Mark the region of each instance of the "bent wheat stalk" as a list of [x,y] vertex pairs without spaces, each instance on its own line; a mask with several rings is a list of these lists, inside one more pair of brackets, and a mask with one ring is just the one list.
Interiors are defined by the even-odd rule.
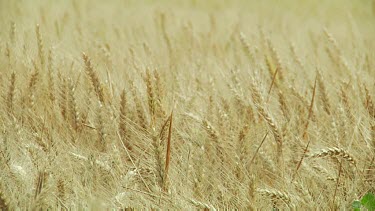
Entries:
[[164,182],[163,187],[164,191],[167,191],[167,181],[170,164],[171,150],[171,142],[172,130],[173,110],[169,118],[169,126],[167,142],[167,148],[165,162],[164,178],[163,181]]
[[314,158],[333,157],[340,157],[345,160],[354,165],[356,165],[356,161],[352,155],[343,149],[342,148],[332,147],[333,148],[329,148],[323,149],[319,152],[309,155],[309,157]]

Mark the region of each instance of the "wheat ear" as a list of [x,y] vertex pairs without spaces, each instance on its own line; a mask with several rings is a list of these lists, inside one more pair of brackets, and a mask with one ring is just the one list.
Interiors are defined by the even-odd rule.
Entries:
[[274,206],[280,202],[282,202],[289,206],[291,204],[291,200],[288,194],[285,193],[277,190],[267,189],[262,189],[258,188],[256,191],[262,195],[266,196],[270,198],[274,204]]
[[49,97],[52,103],[55,102],[55,84],[53,72],[53,57],[52,50],[49,50],[48,57],[48,67],[47,65],[48,73],[48,87]]
[[262,99],[260,94],[258,90],[253,83],[251,86],[253,100],[256,107],[261,116],[262,116],[271,130],[274,136],[274,138],[277,144],[277,161],[280,161],[280,159],[282,156],[282,148],[283,142],[281,133],[278,131],[280,131],[278,126],[274,120],[271,116],[265,109],[262,104]]
[[102,87],[98,77],[92,66],[90,58],[84,53],[82,53],[82,56],[85,64],[85,68],[86,72],[89,77],[95,92],[99,100],[103,105],[104,103],[104,95]]
[[323,107],[326,113],[329,114],[331,113],[331,108],[328,95],[324,84],[323,78],[320,72],[318,72],[318,85],[320,94],[320,98],[323,103]]
[[132,148],[129,142],[129,135],[127,129],[126,121],[128,109],[127,111],[127,103],[126,94],[125,90],[123,90],[120,97],[120,107],[119,126],[119,133],[123,142],[124,142],[124,145],[130,152]]
[[79,127],[79,123],[80,121],[78,109],[75,96],[75,88],[72,80],[71,79],[69,80],[68,89],[69,100],[68,100],[70,119],[71,119],[71,123],[75,131],[78,131]]
[[35,70],[32,74],[28,85],[28,99],[31,107],[33,107],[35,102],[35,95],[36,85],[39,79],[39,71],[34,62],[34,66]]
[[144,78],[144,80],[146,84],[148,101],[149,110],[151,117],[151,123],[152,127],[154,126],[155,122],[155,99],[154,88],[152,80],[153,78],[151,74],[149,69],[147,69],[146,74],[146,75]]
[[241,31],[240,36],[240,40],[244,50],[246,54],[250,60],[251,63],[254,64],[255,58],[255,57],[248,42],[247,43],[246,38],[245,36]]
[[42,36],[40,31],[40,27],[38,23],[36,26],[36,33],[38,49],[38,53],[40,61],[40,63],[43,70],[45,63],[44,52],[44,48]]
[[16,74],[14,72],[11,74],[11,78],[10,82],[11,81],[8,92],[7,99],[7,106],[9,113],[12,113],[13,111],[13,104],[15,93],[15,86],[16,78]]
[[65,78],[64,78],[59,74],[60,81],[59,98],[59,103],[60,111],[62,116],[66,121],[67,117],[68,110],[67,106],[68,102],[68,97],[67,90],[68,88],[67,83]]
[[352,155],[343,149],[341,148],[333,147],[331,148],[327,148],[320,150],[321,151],[310,155],[309,156],[309,157],[314,158],[333,157],[340,157],[352,164],[355,165],[356,165],[356,161]]

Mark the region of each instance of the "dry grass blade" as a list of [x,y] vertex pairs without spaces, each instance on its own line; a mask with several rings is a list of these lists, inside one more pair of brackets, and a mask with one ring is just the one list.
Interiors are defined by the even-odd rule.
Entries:
[[268,134],[268,131],[263,138],[260,144],[256,150],[252,158],[249,163],[249,165],[251,165],[255,159],[257,154],[258,154],[259,150],[263,144],[266,139],[266,138]]
[[125,90],[123,90],[120,97],[120,107],[119,126],[119,132],[124,142],[124,144],[130,152],[132,149],[132,147],[130,143],[129,137],[126,120],[127,116],[128,109],[127,108],[127,102]]
[[316,91],[317,77],[318,76],[316,76],[314,84],[312,97],[311,102],[309,107],[308,116],[304,127],[303,134],[303,138],[306,139],[307,139],[307,130],[309,125],[309,121],[311,117],[313,112],[313,108],[315,96]]
[[41,192],[43,188],[46,178],[47,175],[46,172],[42,171],[39,171],[38,174],[36,182],[35,193],[35,200]]
[[267,95],[267,103],[269,100],[270,94],[272,90],[274,83],[275,85],[276,76],[279,70],[279,67],[277,67],[274,74],[273,75],[272,81],[269,89]]
[[[125,151],[134,168],[137,169],[138,169],[134,161],[125,145],[123,144],[124,142],[121,137],[121,136],[118,131],[117,134],[117,135],[120,141],[121,145]],[[139,171],[135,171],[139,176],[140,177],[142,182],[149,192],[150,193],[152,192],[148,185],[145,181],[143,177],[140,173]]]
[[303,161],[304,157],[305,157],[308,150],[308,148],[310,144],[310,140],[309,140],[304,150],[303,155],[302,155],[300,160],[297,165],[296,169],[292,177],[291,183],[292,182],[293,182],[298,171]]
[[163,188],[166,192],[167,188],[166,184],[167,182],[169,169],[170,165],[171,153],[171,144],[172,130],[173,110],[169,118],[169,125],[167,141],[167,148],[165,162],[164,179],[163,178],[164,185],[163,183]]

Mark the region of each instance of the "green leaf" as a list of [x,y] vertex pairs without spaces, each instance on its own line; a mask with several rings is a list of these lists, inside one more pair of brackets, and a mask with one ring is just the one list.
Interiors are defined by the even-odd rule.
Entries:
[[365,207],[370,211],[374,211],[375,209],[375,195],[371,193],[367,193],[366,195],[362,197],[361,202],[361,204]]
[[361,206],[361,202],[357,200],[352,203],[352,207],[354,210],[355,211],[360,211]]

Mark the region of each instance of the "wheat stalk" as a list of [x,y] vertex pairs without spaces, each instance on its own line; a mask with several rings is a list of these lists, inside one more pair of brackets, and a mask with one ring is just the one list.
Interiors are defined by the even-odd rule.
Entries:
[[173,114],[173,110],[169,118],[169,125],[167,141],[167,146],[165,162],[164,176],[163,181],[163,188],[165,192],[167,189],[167,184],[168,174],[170,166],[171,154],[171,142],[172,132]]
[[284,116],[287,120],[289,120],[291,115],[290,114],[289,106],[288,105],[286,101],[286,99],[284,93],[280,90],[279,89],[278,96],[278,100],[280,107],[281,110]]
[[307,139],[307,130],[310,122],[310,118],[312,118],[313,112],[313,107],[315,99],[316,89],[317,80],[317,76],[316,76],[314,84],[312,96],[309,108],[309,110],[306,122],[304,127],[303,134],[304,135],[302,135],[304,139]]
[[38,171],[38,175],[36,179],[35,186],[36,186],[35,189],[35,195],[34,193],[35,200],[41,193],[47,178],[47,173],[44,171]]
[[162,188],[163,188],[164,182],[164,174],[165,174],[164,170],[162,166],[163,161],[162,160],[162,150],[161,141],[159,137],[155,135],[153,137],[152,144],[154,148],[154,152],[155,166],[155,174],[157,175],[159,187]]

